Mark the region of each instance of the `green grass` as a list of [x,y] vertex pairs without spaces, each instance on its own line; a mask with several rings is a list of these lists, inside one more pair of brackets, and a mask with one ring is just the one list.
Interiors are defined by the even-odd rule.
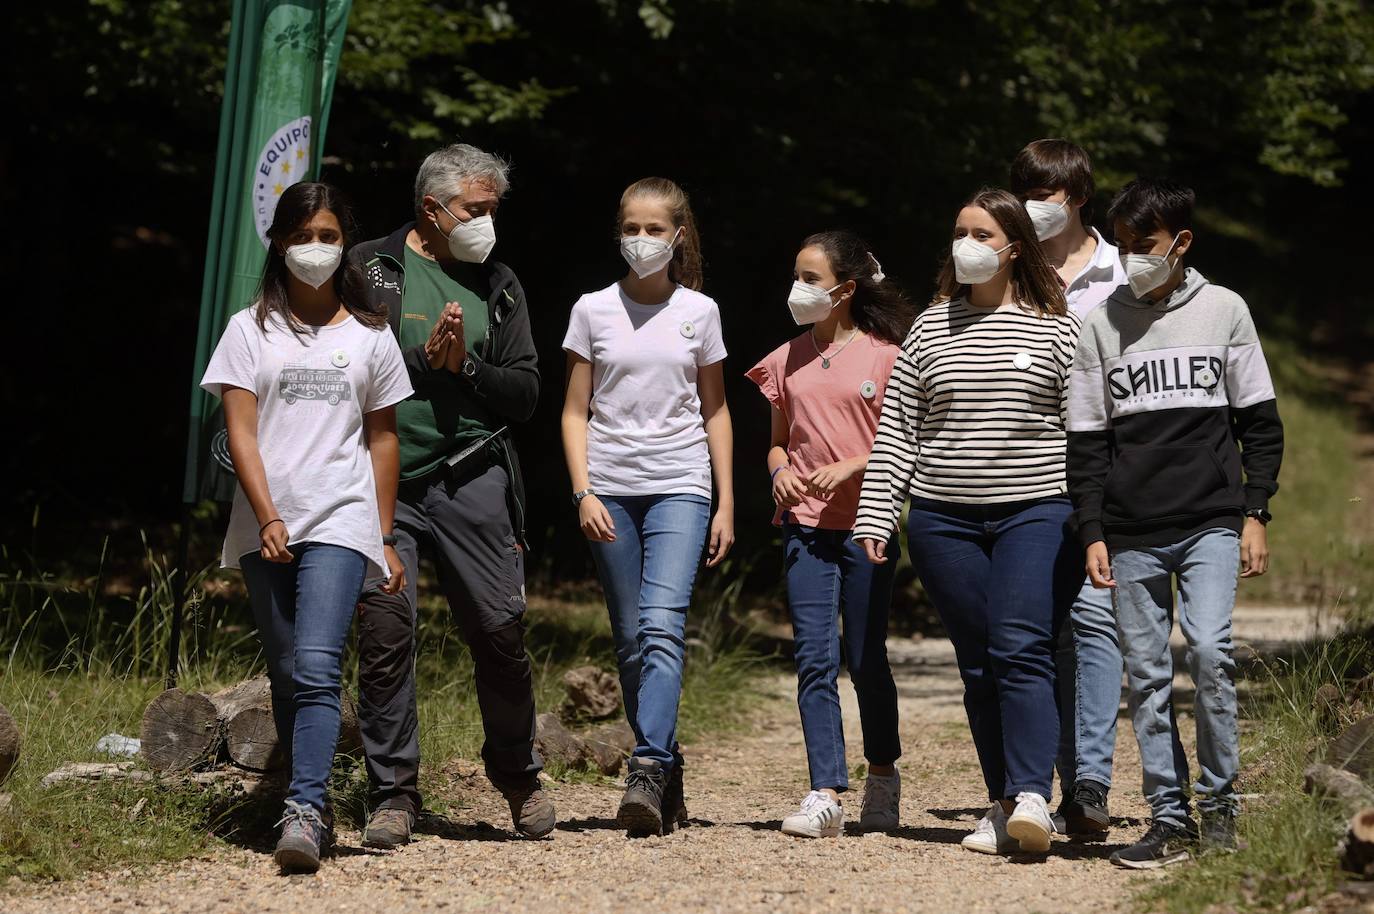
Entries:
[[1216,904],[1228,910],[1265,912],[1291,911],[1313,903],[1333,889],[1340,878],[1335,859],[1335,845],[1346,824],[1340,808],[1301,792],[1302,772],[1317,757],[1330,734],[1311,707],[1313,695],[1323,682],[1342,682],[1367,671],[1374,656],[1365,637],[1347,635],[1323,644],[1307,645],[1290,661],[1276,663],[1267,670],[1267,684],[1244,710],[1246,718],[1260,722],[1258,728],[1243,742],[1241,792],[1258,797],[1245,802],[1238,823],[1241,849],[1235,853],[1206,853],[1196,863],[1171,871],[1167,879],[1146,889],[1138,899],[1141,911],[1200,914]]
[[[262,845],[279,810],[211,793],[126,783],[40,787],[41,777],[66,762],[110,761],[95,750],[96,741],[107,732],[136,736],[144,707],[161,689],[170,589],[165,563],[150,553],[143,564],[147,583],[112,595],[101,587],[103,571],[84,579],[35,572],[31,562],[4,552],[0,573],[0,700],[12,713],[24,739],[20,765],[0,790],[11,798],[0,815],[0,881],[68,879],[85,871],[184,858],[224,841]],[[446,813],[461,805],[440,770],[451,758],[478,759],[483,736],[473,683],[473,665],[440,597],[422,599],[418,663],[423,789],[429,807]],[[738,608],[738,575],[726,572],[701,586],[689,620],[689,646],[680,721],[684,741],[706,738],[739,725],[758,701],[750,681],[765,668],[733,620]],[[567,668],[590,663],[613,670],[614,656],[608,618],[598,590],[564,588],[560,595],[532,587],[526,643],[533,660],[539,710],[556,710],[563,698],[562,677]],[[195,576],[180,685],[207,691],[264,670],[238,577],[216,573]],[[357,826],[366,812],[366,781],[360,762],[341,759],[330,789],[342,824]],[[600,776],[550,765],[549,774],[568,781],[600,780]],[[422,582],[422,592],[434,593],[431,582]],[[357,662],[349,656],[344,669],[353,670]]]

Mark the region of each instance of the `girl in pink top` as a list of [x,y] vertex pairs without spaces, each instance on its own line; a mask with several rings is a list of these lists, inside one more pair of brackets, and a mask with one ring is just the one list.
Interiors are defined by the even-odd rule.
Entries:
[[[875,436],[889,375],[914,318],[914,309],[885,277],[864,242],[853,233],[833,231],[807,237],[796,259],[793,288],[787,304],[795,321],[809,330],[769,354],[747,373],[772,405],[772,443],[767,459],[777,510],[773,522],[783,526],[788,593],[798,673],[798,697],[812,787],[798,811],[782,821],[783,832],[804,837],[838,837],[844,826],[840,794],[849,788],[838,688],[841,647],[856,690],[869,769],[860,821],[863,831],[885,831],[897,828],[900,782],[895,763],[900,754],[896,692],[885,648],[894,564],[872,565],[851,538],[863,474]],[[898,548],[895,536],[888,545],[889,555]]]

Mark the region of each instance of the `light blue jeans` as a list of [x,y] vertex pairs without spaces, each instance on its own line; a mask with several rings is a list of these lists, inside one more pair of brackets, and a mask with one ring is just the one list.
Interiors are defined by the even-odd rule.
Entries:
[[1235,813],[1234,785],[1239,765],[1237,706],[1231,628],[1239,562],[1239,534],[1227,528],[1211,528],[1167,547],[1122,549],[1112,554],[1112,572],[1117,582],[1115,604],[1129,687],[1129,705],[1142,760],[1144,792],[1156,821],[1179,825],[1191,820],[1186,786],[1190,778],[1188,762],[1181,743],[1172,699],[1173,663],[1168,641],[1174,613],[1173,582],[1177,580],[1179,624],[1188,646],[1186,661],[1196,689],[1195,708],[1199,777],[1192,789],[1202,813]]
[[241,557],[240,564],[269,668],[274,721],[281,745],[290,747],[291,781],[286,799],[309,805],[322,812],[339,734],[343,651],[364,581],[368,561],[360,552],[340,546],[313,542],[292,545],[293,560],[288,563],[269,562],[254,552]]
[[627,718],[636,736],[635,757],[656,760],[669,771],[677,761],[676,727],[685,655],[685,622],[709,524],[710,500],[699,495],[675,494],[642,496],[599,496],[614,522],[616,540],[610,543],[594,542],[590,544],[608,606]]
[[1106,787],[1111,787],[1118,710],[1120,705],[1123,663],[1111,590],[1094,588],[1090,580],[1085,580],[1070,611],[1070,624],[1064,627],[1058,656],[1061,710],[1061,743],[1057,765],[1066,797],[1077,780],[1093,780]]

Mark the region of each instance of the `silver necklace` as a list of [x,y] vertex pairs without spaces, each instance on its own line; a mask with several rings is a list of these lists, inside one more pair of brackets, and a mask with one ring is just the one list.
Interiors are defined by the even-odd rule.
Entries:
[[823,354],[814,334],[814,327],[809,333],[818,356],[820,356],[823,369],[829,369],[831,364],[832,359],[837,358],[852,341],[859,332],[857,326],[851,332],[848,338],[832,356],[828,357]]

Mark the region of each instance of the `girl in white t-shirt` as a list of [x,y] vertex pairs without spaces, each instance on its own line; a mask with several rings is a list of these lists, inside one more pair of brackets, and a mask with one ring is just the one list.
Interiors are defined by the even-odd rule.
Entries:
[[383,314],[368,310],[359,269],[348,262],[345,251],[359,236],[352,217],[334,187],[302,182],[281,193],[269,231],[269,252],[257,303],[231,317],[200,384],[223,401],[230,451],[239,484],[224,545],[223,565],[242,569],[269,668],[274,716],[280,744],[291,751],[291,781],[275,859],[284,871],[315,871],[328,833],[326,789],[340,727],[341,656],[365,577],[388,575],[386,590],[396,592],[404,585],[404,566],[389,542],[398,482],[399,453],[394,406],[413,393],[400,352]]
[[[633,836],[657,834],[686,819],[682,786],[682,760],[675,738],[685,647],[685,621],[703,545],[708,549],[707,568],[721,564],[733,543],[732,426],[724,395],[723,362],[726,356],[716,302],[701,293],[702,276],[699,240],[688,197],[673,181],[649,177],[631,185],[621,197],[617,223],[621,252],[631,269],[619,282],[581,297],[573,308],[563,348],[568,352],[567,388],[562,420],[563,442],[581,528],[589,539],[610,613],[627,716],[637,740],[617,821]],[[710,514],[713,478],[717,497],[715,517]]]

